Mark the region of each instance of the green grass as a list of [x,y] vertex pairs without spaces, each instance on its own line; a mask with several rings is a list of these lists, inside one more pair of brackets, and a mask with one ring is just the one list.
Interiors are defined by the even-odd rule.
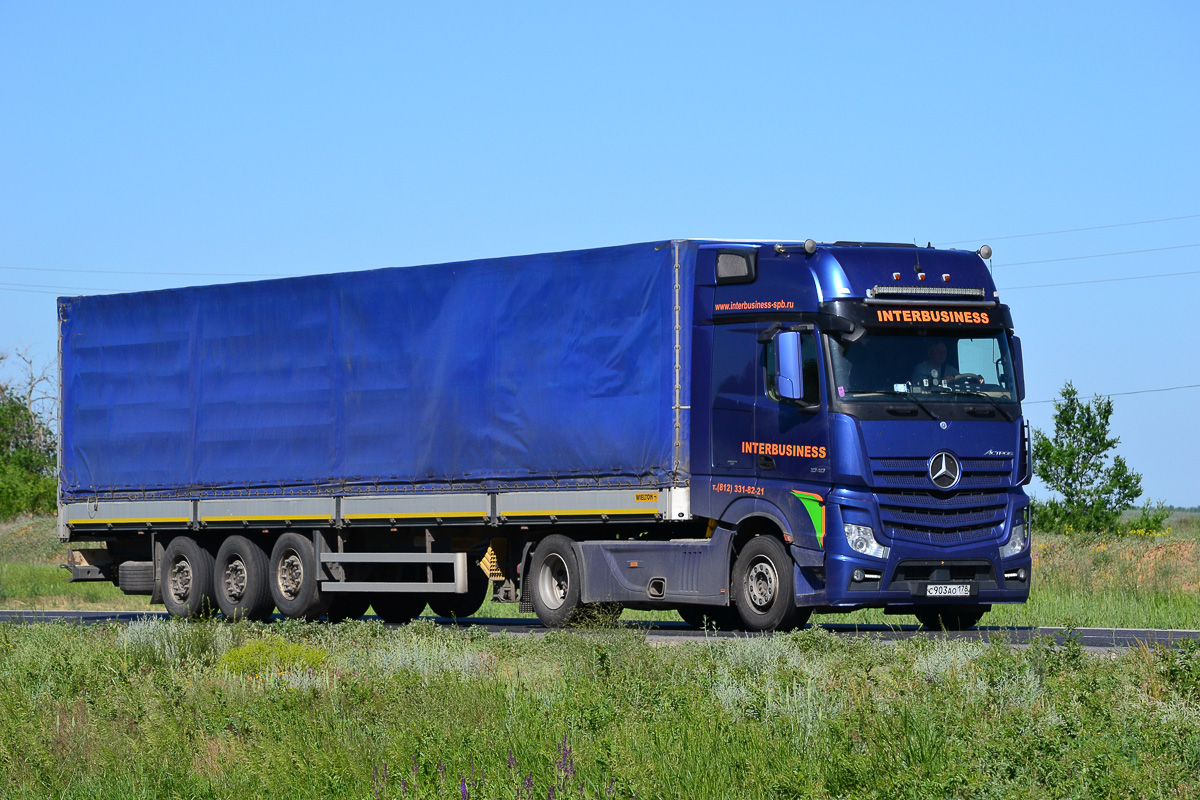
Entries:
[[1189,798],[1200,794],[1200,649],[1141,649],[1100,656],[1040,640],[1025,648],[929,637],[894,644],[836,637],[818,629],[788,635],[655,647],[634,631],[551,632],[544,637],[519,637],[417,624],[393,630],[373,622],[263,625],[150,621],[126,626],[0,625],[0,794],[7,798],[287,797],[292,798],[483,798],[549,797],[621,798]]
[[[1200,628],[1200,514],[1178,513],[1169,522],[1170,531],[1166,536],[1107,539],[1034,535],[1035,561],[1029,604],[994,607],[980,624],[1012,626]],[[151,606],[145,596],[127,596],[108,583],[67,583],[68,572],[57,568],[66,558],[66,549],[56,541],[53,519],[37,518],[0,524],[0,609],[67,609],[162,610],[162,606]],[[853,624],[913,624],[911,616],[887,616],[880,610],[864,610],[845,615],[815,615],[813,622]],[[534,618],[533,614],[519,614],[516,605],[487,602],[477,617]],[[624,611],[622,620],[678,621],[676,613]]]

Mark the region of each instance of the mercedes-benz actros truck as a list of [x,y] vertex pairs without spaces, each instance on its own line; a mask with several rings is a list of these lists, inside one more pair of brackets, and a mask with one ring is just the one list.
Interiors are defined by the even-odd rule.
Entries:
[[675,609],[688,623],[762,631],[800,627],[811,615],[879,607],[945,629],[973,626],[993,604],[1025,602],[1030,588],[1029,514],[1030,436],[1024,419],[1021,345],[983,259],[990,253],[863,242],[666,240],[618,247],[211,286],[60,299],[61,437],[58,522],[73,580],[108,580],[184,616],[220,611],[228,618],[351,618],[373,609],[384,620],[401,623],[423,613],[469,618],[488,600],[518,602],[547,625],[565,625],[589,608]]

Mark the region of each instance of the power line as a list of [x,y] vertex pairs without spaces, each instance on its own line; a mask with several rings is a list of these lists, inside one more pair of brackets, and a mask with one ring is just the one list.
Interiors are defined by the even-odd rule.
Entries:
[[66,287],[58,285],[27,284],[21,283],[0,283],[0,287],[26,288],[33,289],[49,289],[65,291],[112,291],[109,289],[104,289],[96,287]]
[[1097,258],[1130,255],[1200,247],[1200,243],[1153,248],[1076,256],[1018,262],[1011,262],[992,265],[996,267],[1007,267],[1092,259]]
[[1132,226],[1188,219],[1199,218],[1200,214],[1187,215],[1149,220],[1111,224],[1071,229],[993,237],[980,237],[962,240],[939,242],[938,245],[944,245],[979,242],[987,242],[1079,232]]
[[1200,270],[1181,272],[1103,279],[1046,284],[1006,287],[998,287],[998,291],[1008,291],[1028,289],[1045,288],[1080,285],[1151,279],[1200,274]]
[[[1166,392],[1187,389],[1200,388],[1200,384],[1191,384],[1164,388],[1140,390],[1107,394],[1101,393],[1094,394],[1091,399],[1098,397],[1105,397],[1124,396]],[[1037,401],[1026,401],[1022,405],[1046,404],[1055,402],[1055,400],[1041,400]]]
[[109,270],[99,270],[35,267],[0,266],[0,270],[13,271],[55,272],[92,274],[134,275],[145,276],[175,276],[198,277],[291,277],[286,273],[230,273],[208,272],[173,272],[151,271]]

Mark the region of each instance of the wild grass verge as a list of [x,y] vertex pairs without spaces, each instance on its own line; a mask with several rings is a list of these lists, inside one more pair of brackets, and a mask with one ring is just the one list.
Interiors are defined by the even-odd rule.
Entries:
[[1200,648],[1142,649],[1101,656],[1039,640],[1026,649],[932,637],[888,645],[868,639],[841,639],[818,629],[782,636],[655,647],[633,631],[553,632],[543,637],[518,637],[416,624],[393,630],[374,622],[264,625],[151,621],[124,626],[0,625],[0,794],[11,798],[246,797],[459,798],[828,798],[1186,798],[1200,793]]

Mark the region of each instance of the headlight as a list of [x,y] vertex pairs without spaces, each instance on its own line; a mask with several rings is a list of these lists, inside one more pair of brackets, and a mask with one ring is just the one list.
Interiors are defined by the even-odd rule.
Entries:
[[882,545],[876,540],[872,527],[867,526],[844,524],[844,532],[851,549],[862,554],[882,559],[887,559],[891,549]]
[[1008,542],[1000,548],[1000,554],[1002,558],[1008,558],[1016,555],[1024,551],[1028,543],[1027,528],[1024,523],[1018,523],[1013,525],[1011,534]]

